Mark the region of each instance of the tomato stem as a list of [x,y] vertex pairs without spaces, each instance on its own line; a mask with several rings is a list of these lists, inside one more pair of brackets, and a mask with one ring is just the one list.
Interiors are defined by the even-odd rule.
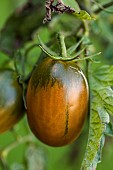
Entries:
[[67,56],[66,46],[65,43],[64,38],[65,40],[63,33],[59,32],[61,33],[58,33],[57,38],[59,43],[60,49],[60,53],[62,54],[59,54],[63,57],[61,58],[66,58]]
[[84,28],[85,34],[85,36],[89,36],[89,29],[88,22],[84,20],[83,21]]

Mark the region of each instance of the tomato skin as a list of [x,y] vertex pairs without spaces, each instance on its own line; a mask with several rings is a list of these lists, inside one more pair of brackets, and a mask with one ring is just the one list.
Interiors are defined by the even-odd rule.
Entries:
[[24,106],[22,96],[22,88],[18,83],[17,79],[17,75],[13,70],[9,69],[0,69],[0,134],[10,129],[11,128],[23,117],[24,113]]
[[84,124],[87,113],[88,101],[89,96],[88,85],[87,81],[81,70],[79,68],[75,63],[71,62],[56,61],[49,58],[46,58],[41,64],[37,66],[32,75],[28,85],[26,100],[27,106],[27,115],[29,124],[32,131],[38,139],[48,145],[53,146],[63,146],[68,144],[74,141],[80,134]]

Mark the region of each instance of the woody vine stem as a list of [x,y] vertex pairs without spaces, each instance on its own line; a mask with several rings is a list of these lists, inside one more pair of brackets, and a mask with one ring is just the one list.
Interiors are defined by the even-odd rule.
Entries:
[[[57,0],[57,3],[55,4],[53,4],[55,0],[46,0],[45,6],[46,10],[46,14],[44,19],[43,22],[43,23],[47,23],[47,22],[51,21],[52,17],[52,13],[56,13],[60,14],[65,12],[70,13],[76,12],[74,11],[76,10],[70,7],[65,5],[62,1],[63,0]],[[103,5],[98,5],[98,9],[97,9],[94,11],[92,11],[96,14],[98,14],[105,9],[110,7],[113,6],[113,1],[111,1]],[[99,4],[97,1],[93,0],[90,1],[93,3]],[[77,0],[78,5],[81,7],[81,3]],[[84,9],[88,9],[84,6],[84,8],[82,4],[82,8]]]
[[66,12],[71,13],[76,11],[72,8],[68,6],[67,6],[64,4],[63,3],[61,0],[57,0],[57,2],[54,6],[53,2],[54,4],[54,0],[46,0],[45,6],[46,8],[46,13],[45,17],[43,21],[43,23],[47,23],[47,22],[51,21],[51,16],[53,12],[56,13],[60,14]]

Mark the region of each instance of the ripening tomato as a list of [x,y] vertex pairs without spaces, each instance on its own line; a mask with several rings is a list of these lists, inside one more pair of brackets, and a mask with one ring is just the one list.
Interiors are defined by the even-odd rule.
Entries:
[[24,113],[24,108],[22,96],[22,88],[18,83],[17,79],[17,75],[13,70],[9,69],[0,69],[0,133],[2,133],[10,129],[11,128],[23,117]]
[[89,94],[88,89],[88,84],[86,79],[83,73],[77,65],[73,62],[60,61],[54,60],[50,58],[46,58],[37,67],[34,71],[30,79],[28,86],[26,99],[27,107],[27,115],[29,124],[32,131],[36,136],[40,140],[46,144],[53,146],[63,146],[70,143],[76,139],[79,135],[81,131],[84,124],[87,112]]

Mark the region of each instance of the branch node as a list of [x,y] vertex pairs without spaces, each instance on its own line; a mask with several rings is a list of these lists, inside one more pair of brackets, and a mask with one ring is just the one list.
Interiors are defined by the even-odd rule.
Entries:
[[60,14],[65,12],[72,13],[76,11],[74,9],[70,7],[65,5],[66,4],[63,4],[61,0],[57,0],[57,1],[56,5],[53,5],[54,0],[46,0],[45,6],[46,10],[46,15],[43,21],[43,23],[45,23],[50,22],[52,17],[51,18],[52,13],[56,13]]

